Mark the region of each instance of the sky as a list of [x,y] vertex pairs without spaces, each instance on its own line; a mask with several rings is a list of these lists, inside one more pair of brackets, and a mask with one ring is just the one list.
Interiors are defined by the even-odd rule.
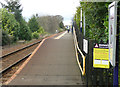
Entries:
[[[27,20],[34,14],[38,13],[39,16],[48,15],[59,15],[63,16],[64,20],[63,22],[66,26],[67,25],[71,24],[71,21],[76,11],[76,7],[79,6],[79,1],[81,0],[20,0],[20,2],[22,5],[23,10],[22,14],[25,19]],[[4,0],[0,0],[2,2],[4,2]]]

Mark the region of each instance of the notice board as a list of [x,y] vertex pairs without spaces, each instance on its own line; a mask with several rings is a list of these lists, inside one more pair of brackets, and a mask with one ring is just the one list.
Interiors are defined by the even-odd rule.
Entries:
[[117,3],[119,3],[115,1],[109,5],[109,60],[112,66],[115,66],[116,64],[116,37],[117,23]]
[[96,68],[109,68],[109,49],[99,48],[93,48],[93,67]]

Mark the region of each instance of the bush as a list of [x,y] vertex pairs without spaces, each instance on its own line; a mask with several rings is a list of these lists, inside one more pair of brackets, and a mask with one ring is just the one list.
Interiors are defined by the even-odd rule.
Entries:
[[35,32],[34,33],[33,31],[32,36],[34,39],[38,39],[39,37],[39,33]]
[[45,31],[44,31],[43,27],[40,27],[37,32],[41,34],[44,34]]
[[2,46],[10,44],[10,39],[7,32],[3,30],[2,31]]
[[58,32],[62,32],[65,31],[61,28],[57,29],[60,31]]

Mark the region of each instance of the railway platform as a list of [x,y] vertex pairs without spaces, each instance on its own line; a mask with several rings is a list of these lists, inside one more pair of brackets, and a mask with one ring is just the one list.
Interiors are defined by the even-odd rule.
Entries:
[[39,47],[36,48],[35,52],[30,56],[29,60],[24,61],[27,62],[21,66],[21,69],[17,71],[19,73],[17,73],[9,80],[7,85],[83,85],[83,83],[81,77],[80,71],[78,66],[75,54],[75,50],[74,46],[73,37],[71,33],[64,32],[60,34],[46,39],[42,42],[40,43]]

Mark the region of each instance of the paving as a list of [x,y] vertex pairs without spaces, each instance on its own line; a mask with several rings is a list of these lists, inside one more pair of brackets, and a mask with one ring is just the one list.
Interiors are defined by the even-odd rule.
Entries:
[[82,85],[82,82],[79,68],[76,60],[75,53],[73,38],[72,34],[70,33],[66,33],[65,35],[58,39],[54,39],[57,37],[52,37],[48,39],[46,39],[42,45],[40,47],[35,54],[27,64],[22,70],[8,85]]

